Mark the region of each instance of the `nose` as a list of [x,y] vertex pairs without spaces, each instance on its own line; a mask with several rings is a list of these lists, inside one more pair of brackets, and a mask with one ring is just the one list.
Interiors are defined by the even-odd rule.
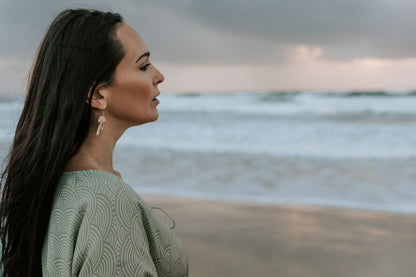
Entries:
[[155,67],[156,73],[154,78],[154,82],[156,86],[157,85],[163,82],[165,79],[164,75],[156,68]]

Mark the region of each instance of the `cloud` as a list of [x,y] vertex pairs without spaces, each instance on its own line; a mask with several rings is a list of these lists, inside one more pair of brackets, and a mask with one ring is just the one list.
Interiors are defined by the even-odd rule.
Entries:
[[293,54],[291,58],[294,61],[299,62],[299,61],[303,62],[308,61],[315,60],[322,56],[323,52],[321,48],[311,48],[305,45],[298,45],[294,50]]
[[291,0],[230,0],[226,1],[220,0],[146,0],[142,1],[124,0],[115,3],[108,0],[102,1],[29,1],[24,3],[8,0],[2,2],[0,17],[0,35],[7,40],[0,47],[0,52],[18,56],[29,47],[36,48],[45,29],[54,15],[62,9],[70,7],[95,7],[114,10],[121,13],[129,24],[139,31],[156,54],[157,61],[188,64],[217,64],[243,64],[247,63],[268,64],[283,63],[290,52],[300,45],[322,49],[322,58],[332,60],[348,60],[356,58],[379,58],[398,59],[416,56],[416,37],[413,30],[416,25],[416,1],[408,0]]
[[203,24],[231,36],[239,35],[255,39],[273,41],[278,44],[285,45],[294,45],[303,44],[323,48],[325,52],[325,57],[331,59],[347,59],[357,57],[403,58],[416,55],[416,36],[414,36],[414,26],[416,26],[416,1],[402,0],[397,1],[389,0],[295,0],[291,1],[283,0],[264,0],[260,1],[242,0],[231,0],[227,1],[217,0],[206,1],[200,0],[182,0],[165,2],[160,0],[153,0],[161,5],[166,6],[189,20]]
[[160,69],[167,77],[161,87],[163,91],[169,90],[178,91],[193,91],[197,90],[210,91],[226,91],[230,90],[257,91],[261,90],[265,91],[323,90],[327,91],[340,90],[374,90],[397,89],[416,89],[416,82],[414,76],[416,69],[416,59],[396,59],[392,60],[380,59],[356,59],[352,62],[312,59],[307,60],[298,60],[286,65],[232,65],[200,66],[180,65],[176,66],[168,65],[160,65]]
[[159,65],[168,76],[165,84],[167,89],[180,90],[204,89],[211,90],[253,88],[268,88],[297,89],[325,87],[336,87],[337,81],[340,87],[406,87],[415,87],[414,75],[416,71],[413,61],[416,57],[416,37],[413,30],[416,25],[416,0],[226,0],[121,0],[117,1],[105,0],[49,0],[27,1],[1,0],[0,5],[0,60],[6,61],[1,64],[2,91],[20,91],[22,72],[27,71],[47,27],[58,12],[67,8],[95,8],[119,12],[131,26],[139,32],[151,50],[153,63]]

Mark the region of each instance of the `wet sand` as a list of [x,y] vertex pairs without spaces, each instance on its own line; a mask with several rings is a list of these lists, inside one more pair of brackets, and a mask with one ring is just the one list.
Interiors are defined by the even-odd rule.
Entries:
[[197,200],[150,196],[142,196],[150,205],[160,207],[167,211],[176,221],[175,231],[186,247],[190,265],[190,276],[276,276],[339,277],[348,276],[361,277],[414,276],[416,269],[416,215],[405,215],[315,207],[240,204],[201,200]]

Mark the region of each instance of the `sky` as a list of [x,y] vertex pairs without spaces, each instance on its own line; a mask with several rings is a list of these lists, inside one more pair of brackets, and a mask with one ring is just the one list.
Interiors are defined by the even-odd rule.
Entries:
[[0,0],[0,94],[24,93],[30,68],[42,37],[52,19],[62,10],[68,8],[96,8],[120,13],[127,24],[131,25],[142,37],[151,51],[151,61],[165,76],[165,82],[160,85],[162,91],[192,92],[197,91],[291,91],[306,90],[310,91],[367,90],[415,90],[416,84],[416,0],[163,0],[103,0],[99,1],[47,0],[30,1]]

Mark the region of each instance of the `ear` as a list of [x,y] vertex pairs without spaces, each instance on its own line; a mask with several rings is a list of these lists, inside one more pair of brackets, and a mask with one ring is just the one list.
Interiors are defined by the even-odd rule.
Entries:
[[106,109],[107,105],[107,103],[104,90],[105,90],[103,86],[101,86],[96,87],[94,92],[90,90],[88,94],[88,96],[86,102],[88,104],[92,93],[91,104],[91,108],[94,109],[98,110],[103,111]]

